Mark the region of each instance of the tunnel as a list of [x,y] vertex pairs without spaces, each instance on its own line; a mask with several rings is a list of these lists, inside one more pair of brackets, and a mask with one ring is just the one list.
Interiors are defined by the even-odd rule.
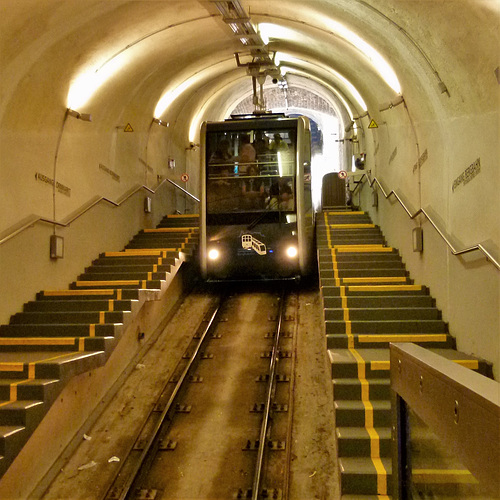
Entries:
[[0,319],[2,325],[41,289],[65,288],[99,252],[120,250],[140,229],[155,227],[165,214],[197,212],[191,198],[200,196],[200,132],[202,123],[264,110],[308,117],[315,127],[312,170],[317,209],[321,204],[322,179],[326,174],[345,172],[353,192],[353,203],[368,212],[392,246],[397,247],[414,279],[429,286],[462,351],[487,360],[498,380],[500,363],[500,291],[499,46],[499,3],[492,0],[434,1],[300,0],[117,0],[111,1],[3,0],[0,27],[2,81],[0,107],[0,273],[2,285]]

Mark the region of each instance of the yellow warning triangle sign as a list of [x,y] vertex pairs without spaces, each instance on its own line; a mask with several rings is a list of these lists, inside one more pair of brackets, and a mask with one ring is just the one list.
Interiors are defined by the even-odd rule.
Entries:
[[132,132],[134,131],[130,123],[127,123],[127,124],[124,129],[124,132]]
[[370,129],[374,128],[378,128],[378,126],[374,119],[371,119],[371,121],[368,127]]

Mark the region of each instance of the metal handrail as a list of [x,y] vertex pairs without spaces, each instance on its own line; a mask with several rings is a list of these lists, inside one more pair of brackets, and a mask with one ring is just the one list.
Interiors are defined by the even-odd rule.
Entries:
[[397,200],[411,219],[415,219],[419,214],[423,214],[446,243],[453,255],[457,256],[474,251],[480,251],[485,255],[486,259],[492,263],[500,271],[500,262],[480,243],[471,246],[463,249],[457,250],[441,228],[437,225],[429,214],[422,208],[418,209],[413,215],[396,191],[391,190],[388,194],[378,179],[375,177],[371,180],[368,172],[363,174],[357,182],[357,185],[352,192],[354,193],[359,185],[361,184],[365,176],[371,188],[375,182],[376,183],[387,200],[392,194]]
[[96,197],[85,205],[71,217],[65,221],[57,221],[44,217],[35,215],[31,217],[23,224],[2,238],[0,240],[0,245],[1,245],[35,224],[39,222],[43,222],[51,224],[55,226],[63,227],[67,227],[76,220],[102,201],[110,204],[115,207],[119,207],[139,191],[144,190],[154,195],[158,189],[167,181],[199,203],[199,199],[169,179],[163,179],[156,187],[154,190],[145,185],[139,185],[132,189],[120,200],[116,202],[108,198],[101,196]]
[[200,199],[199,199],[180,186],[171,180],[170,179],[166,179],[168,182],[187,195],[195,201],[199,203],[200,203]]

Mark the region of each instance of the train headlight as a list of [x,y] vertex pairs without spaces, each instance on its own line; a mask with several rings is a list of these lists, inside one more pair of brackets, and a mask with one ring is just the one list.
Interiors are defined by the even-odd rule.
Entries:
[[220,251],[214,248],[213,248],[208,251],[208,259],[214,261],[219,259],[220,255]]
[[292,245],[293,246],[289,246],[286,250],[286,254],[289,258],[293,258],[297,257],[298,253],[298,251],[297,247]]

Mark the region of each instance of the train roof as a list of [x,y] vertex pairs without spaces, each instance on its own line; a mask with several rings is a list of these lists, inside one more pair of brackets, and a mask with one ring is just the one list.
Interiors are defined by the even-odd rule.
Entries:
[[221,122],[206,122],[207,131],[212,131],[264,129],[273,129],[296,128],[300,117],[290,117],[280,113],[272,113],[274,114],[240,115],[232,115],[231,118]]

